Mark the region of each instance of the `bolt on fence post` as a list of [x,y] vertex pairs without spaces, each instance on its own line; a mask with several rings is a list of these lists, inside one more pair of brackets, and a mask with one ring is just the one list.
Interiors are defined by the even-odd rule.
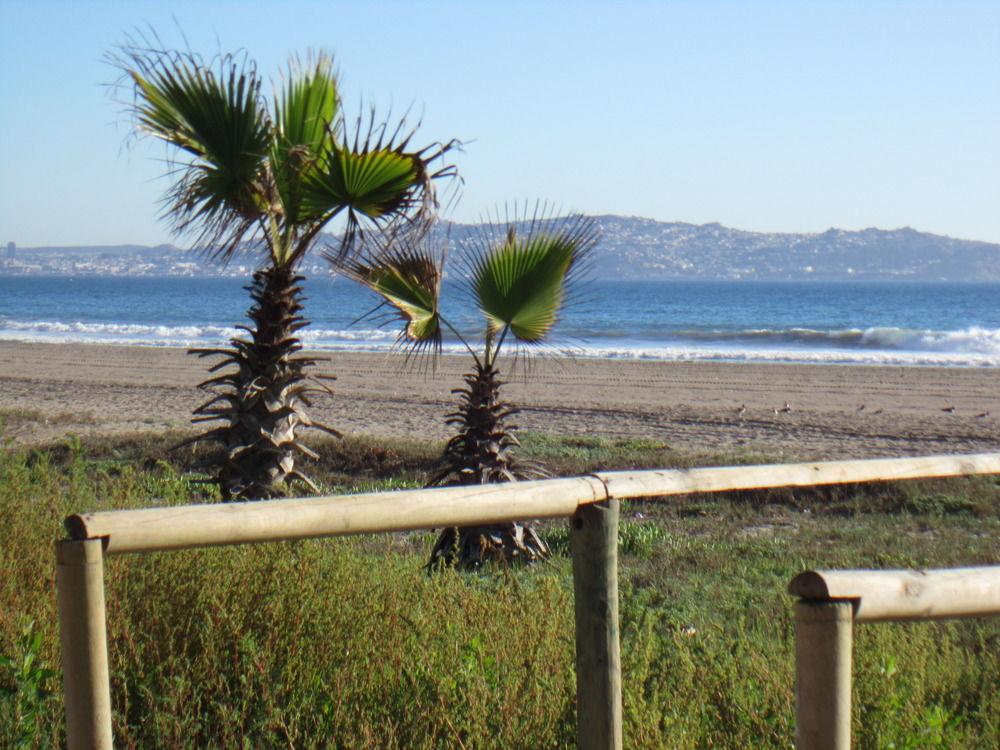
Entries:
[[851,692],[853,605],[850,600],[811,601],[802,599],[795,604],[796,714],[795,747],[799,750],[849,750],[851,745]]
[[112,733],[103,572],[103,553],[101,539],[56,542],[56,575],[66,718],[67,746],[69,750],[112,750]]
[[583,506],[570,519],[570,535],[573,566],[576,632],[577,711],[577,746],[579,750],[622,750],[622,721],[617,566],[619,500],[612,498],[602,503]]

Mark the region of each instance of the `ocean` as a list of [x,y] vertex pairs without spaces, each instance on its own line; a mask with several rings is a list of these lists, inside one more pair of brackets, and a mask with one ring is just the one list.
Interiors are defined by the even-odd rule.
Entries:
[[[579,356],[620,359],[737,361],[973,367],[1000,367],[1000,284],[890,283],[623,281],[593,281],[578,290],[565,309],[547,350]],[[221,344],[234,335],[250,301],[239,278],[68,277],[0,276],[0,339],[41,342],[83,342],[182,347]],[[396,327],[381,328],[371,320],[357,320],[377,302],[369,292],[346,280],[323,277],[306,282],[306,317],[313,323],[300,334],[309,347],[326,350],[384,350],[394,346]],[[475,332],[480,324],[460,285],[445,281],[444,310],[462,331]],[[446,342],[446,349],[458,349],[457,342]]]

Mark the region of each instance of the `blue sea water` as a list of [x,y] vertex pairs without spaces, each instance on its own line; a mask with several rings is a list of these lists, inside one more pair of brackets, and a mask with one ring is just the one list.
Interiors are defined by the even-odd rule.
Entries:
[[[763,282],[593,281],[578,291],[562,315],[550,349],[570,351],[577,356],[629,359],[761,361],[1000,367],[1000,284]],[[223,343],[236,333],[249,301],[241,279],[229,278],[64,277],[0,276],[0,340],[113,343],[155,346],[185,346]],[[349,281],[324,277],[306,282],[306,315],[313,323],[301,333],[310,348],[383,350],[393,346],[396,327],[380,328],[371,320],[356,320],[375,304],[375,298]],[[478,317],[458,286],[445,281],[445,310],[466,332],[476,329]]]

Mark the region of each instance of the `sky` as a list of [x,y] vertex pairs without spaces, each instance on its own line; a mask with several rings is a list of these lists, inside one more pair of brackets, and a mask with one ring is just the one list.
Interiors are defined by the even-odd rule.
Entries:
[[466,146],[453,158],[464,181],[448,218],[470,222],[507,201],[544,199],[566,210],[725,225],[756,231],[798,232],[904,226],[957,237],[1000,242],[1000,3],[994,2],[753,2],[513,2],[285,2],[0,0],[0,241],[26,246],[185,243],[171,235],[157,202],[165,189],[163,147],[146,141],[126,145],[131,125],[107,91],[117,72],[102,59],[135,28],[153,27],[169,46],[184,46],[206,54],[245,48],[269,79],[277,79],[290,54],[322,49],[335,54],[346,108],[351,116],[369,105],[398,116],[408,108],[423,120],[414,144],[459,138]]

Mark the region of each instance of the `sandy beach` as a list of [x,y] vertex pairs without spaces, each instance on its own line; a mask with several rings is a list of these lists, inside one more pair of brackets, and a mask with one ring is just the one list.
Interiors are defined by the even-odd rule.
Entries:
[[[825,458],[996,451],[1000,434],[1000,370],[640,361],[540,358],[533,361],[529,378],[520,369],[511,374],[504,393],[523,408],[516,421],[524,429],[567,434],[650,437],[683,451],[752,451],[774,456]],[[47,442],[70,432],[83,434],[186,429],[191,410],[207,397],[194,386],[205,377],[206,363],[177,349],[91,345],[0,342],[0,415],[21,415],[6,429],[6,437],[22,444]],[[433,373],[401,369],[401,355],[333,352],[323,370],[337,375],[332,395],[318,399],[311,413],[345,433],[443,438],[449,433],[442,421],[453,403],[450,390],[460,384],[465,358],[442,358]]]

